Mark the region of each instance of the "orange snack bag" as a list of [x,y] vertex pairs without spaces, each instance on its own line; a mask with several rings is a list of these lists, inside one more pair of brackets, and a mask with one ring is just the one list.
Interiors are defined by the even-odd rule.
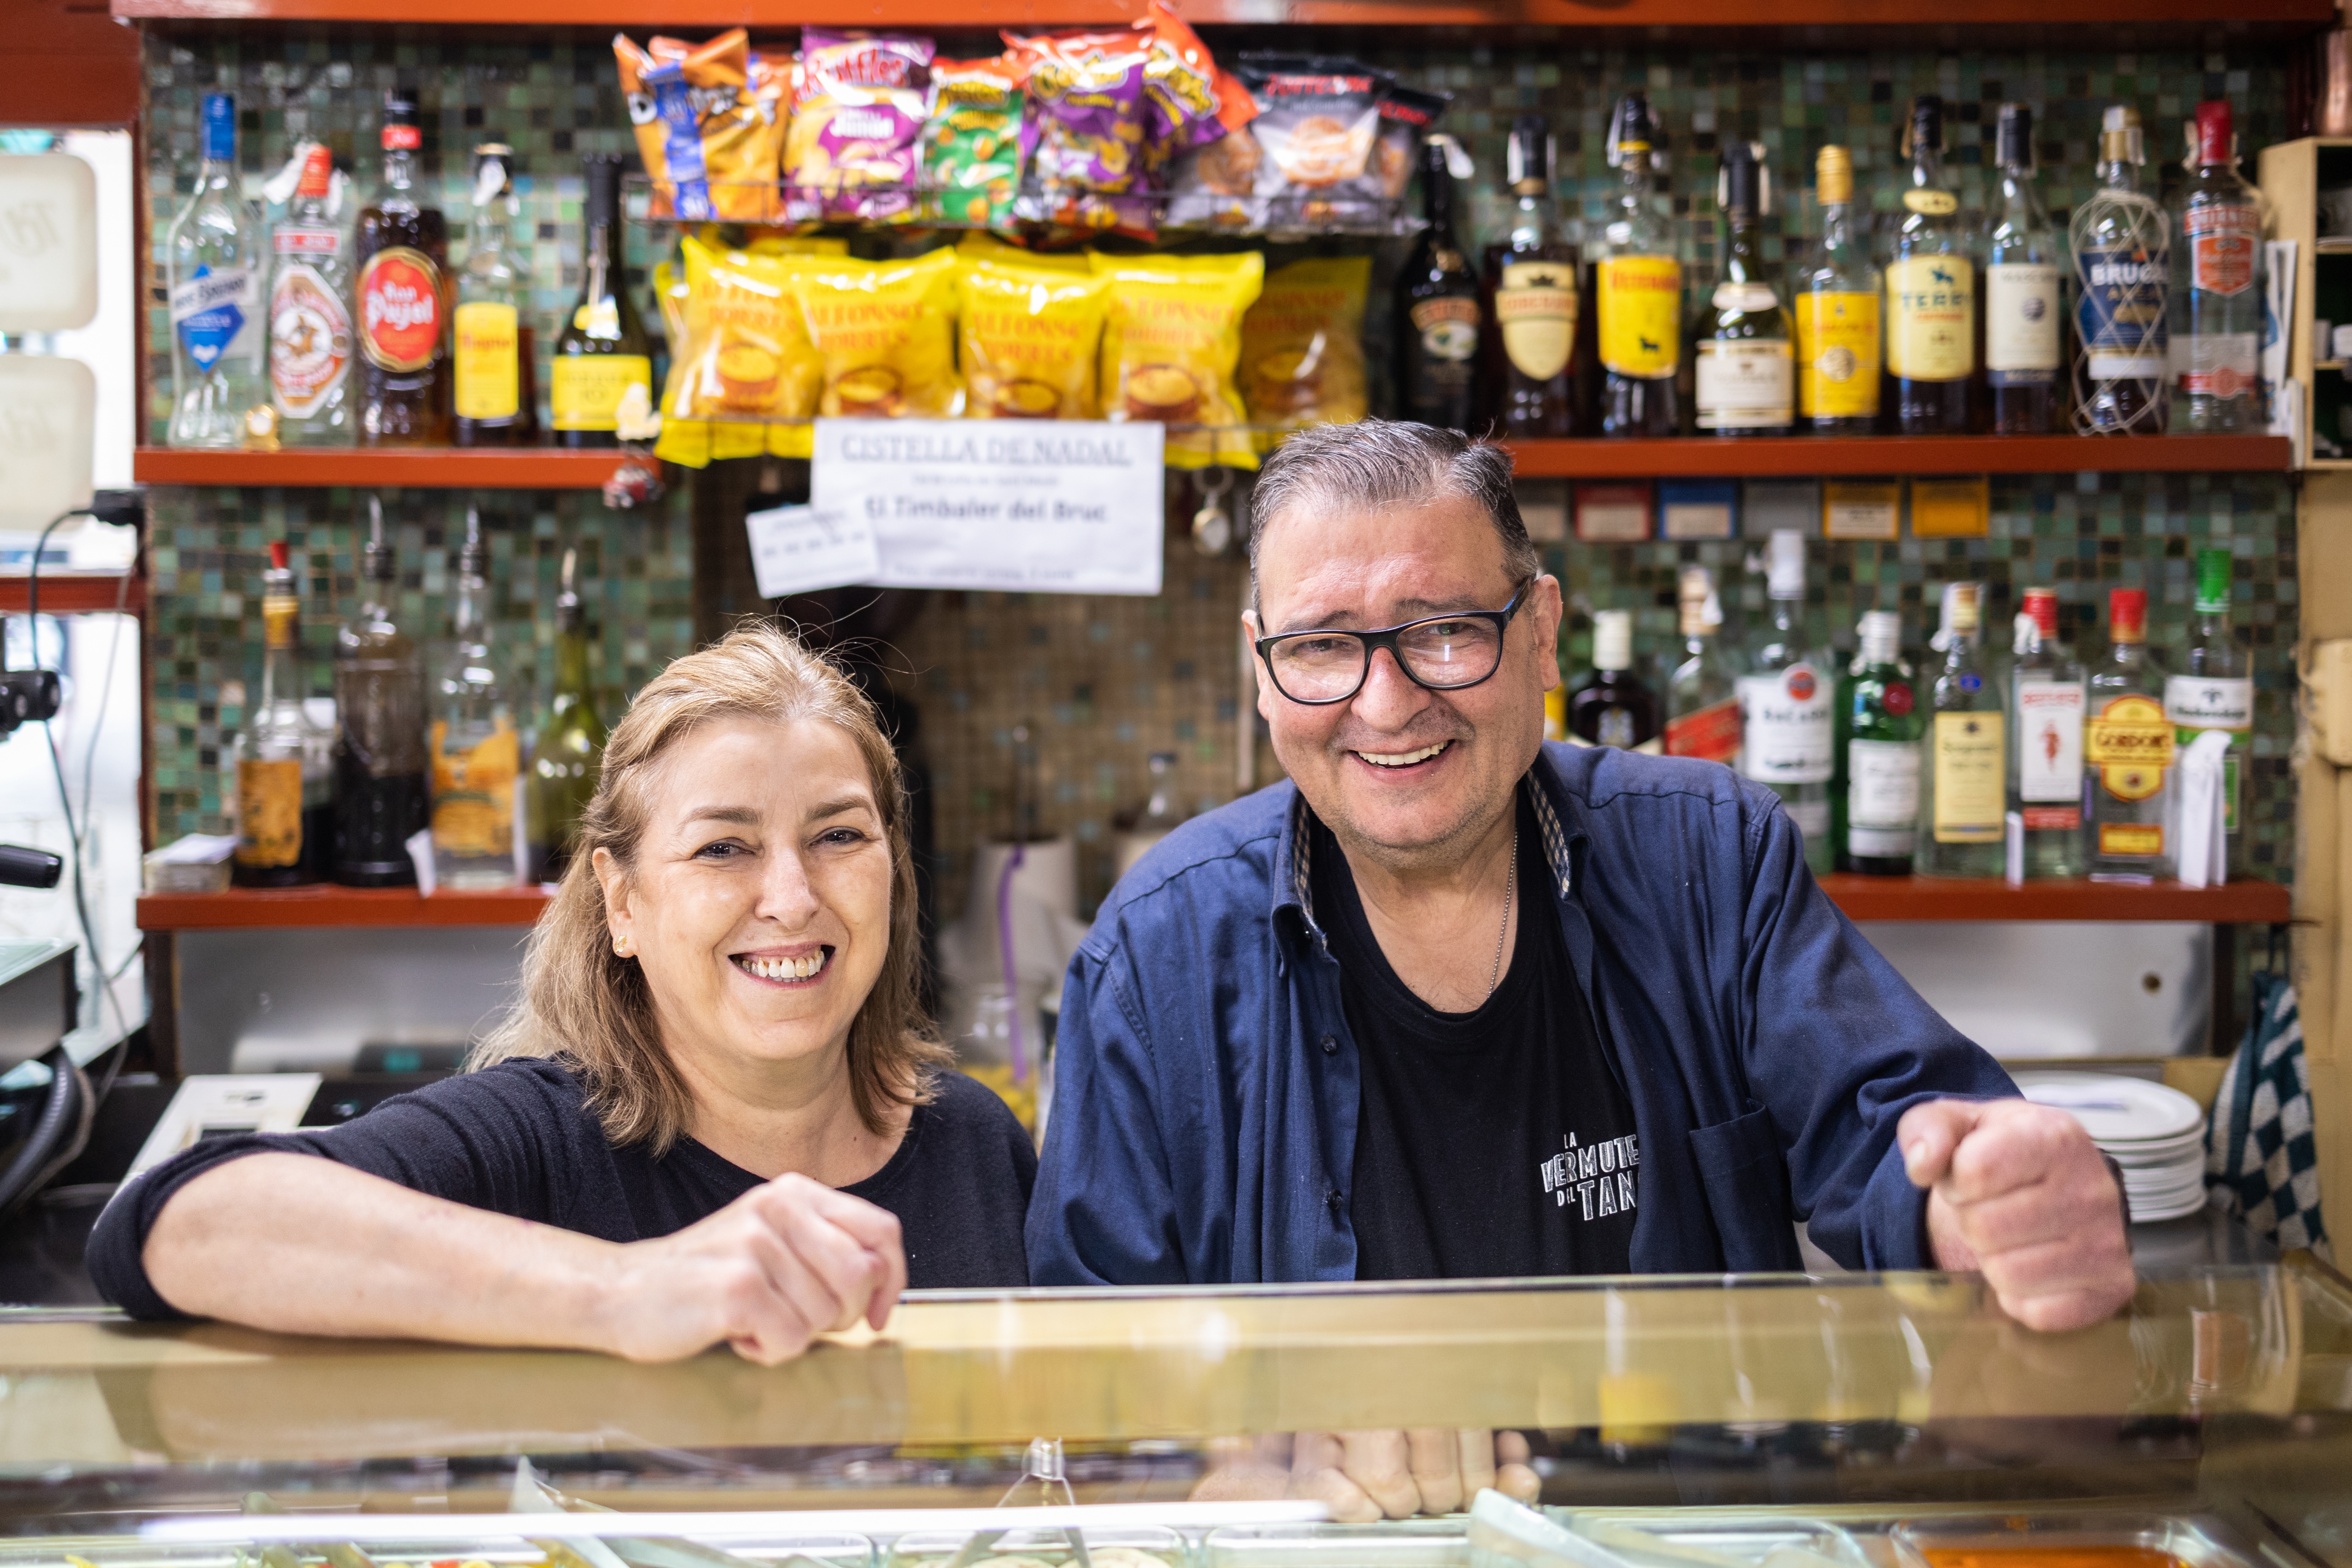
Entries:
[[666,37],[653,37],[642,49],[625,35],[615,34],[613,46],[642,163],[655,184],[653,215],[750,222],[772,221],[777,206],[775,184],[785,131],[791,71],[789,60],[751,52],[745,29],[739,26],[698,46]]

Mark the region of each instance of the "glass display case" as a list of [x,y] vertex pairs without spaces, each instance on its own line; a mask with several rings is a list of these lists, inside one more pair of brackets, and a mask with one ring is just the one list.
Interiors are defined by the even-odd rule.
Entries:
[[[773,1370],[719,1352],[660,1367],[581,1354],[283,1338],[219,1325],[137,1326],[99,1313],[0,1313],[0,1568],[2352,1568],[2352,1288],[2322,1268],[2203,1265],[2147,1278],[2128,1311],[2078,1333],[2037,1335],[2009,1321],[1977,1279],[1933,1275],[1629,1279],[1458,1286],[934,1294],[904,1301],[883,1333],[843,1335]],[[1513,1458],[1533,1510],[1488,1494],[1473,1514],[1385,1521],[1341,1477],[1410,1451],[1411,1433]]]

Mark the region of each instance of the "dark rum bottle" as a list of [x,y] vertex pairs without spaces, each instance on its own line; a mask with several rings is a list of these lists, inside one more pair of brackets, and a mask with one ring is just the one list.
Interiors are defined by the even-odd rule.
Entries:
[[451,302],[446,218],[440,208],[421,205],[416,190],[422,138],[415,93],[400,88],[386,94],[381,136],[383,179],[375,197],[358,217],[354,255],[354,300],[359,339],[359,441],[362,446],[446,445],[452,436],[452,382],[447,328]]
[[1486,248],[1485,264],[1487,400],[1495,433],[1507,437],[1569,437],[1579,433],[1577,399],[1580,301],[1576,247],[1562,239],[1557,205],[1551,196],[1552,142],[1543,117],[1526,114],[1516,121],[1507,144],[1507,171],[1512,204],[1507,237]]
[[1474,433],[1480,388],[1479,356],[1482,315],[1480,289],[1454,226],[1454,180],[1447,162],[1452,144],[1446,137],[1433,135],[1424,147],[1421,170],[1425,226],[1399,274],[1395,290],[1395,376],[1401,417],[1427,425]]

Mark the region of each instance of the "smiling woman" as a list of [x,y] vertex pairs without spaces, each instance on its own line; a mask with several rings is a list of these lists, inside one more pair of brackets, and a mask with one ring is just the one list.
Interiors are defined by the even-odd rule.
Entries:
[[216,1139],[189,1150],[123,1188],[93,1233],[89,1262],[100,1286],[137,1317],[213,1316],[282,1331],[593,1348],[646,1361],[690,1354],[720,1342],[765,1363],[796,1354],[814,1334],[866,1320],[879,1328],[901,1288],[1024,1285],[1020,1228],[1036,1163],[1024,1133],[992,1093],[955,1073],[916,996],[919,950],[905,802],[894,753],[867,701],[838,670],[779,631],[761,626],[676,662],[643,689],[612,736],[575,858],[527,950],[521,997],[463,1076],[396,1099],[331,1131]]

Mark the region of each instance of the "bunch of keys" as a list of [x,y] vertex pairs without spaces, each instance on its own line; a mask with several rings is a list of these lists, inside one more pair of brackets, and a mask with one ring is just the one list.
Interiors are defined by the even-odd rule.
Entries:
[[1223,555],[1231,546],[1234,533],[1234,519],[1223,502],[1234,481],[1231,469],[1213,465],[1200,471],[1196,483],[1203,502],[1192,516],[1191,536],[1197,551],[1205,557],[1215,558]]

